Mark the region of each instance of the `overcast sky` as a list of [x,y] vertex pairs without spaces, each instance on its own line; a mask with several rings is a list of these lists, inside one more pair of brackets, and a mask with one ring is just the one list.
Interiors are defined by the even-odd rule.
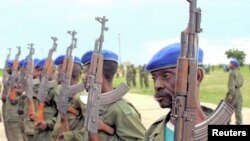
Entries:
[[[121,56],[121,62],[131,62],[137,65],[147,63],[150,59],[158,50],[167,45],[176,42],[180,40],[180,32],[186,28],[188,21],[188,11],[189,5],[186,0],[0,0],[0,16],[1,20],[0,25],[1,36],[0,41],[1,48],[0,59],[5,60],[7,52],[7,48],[12,48],[11,57],[12,60],[17,52],[16,46],[21,46],[22,50],[21,59],[28,55],[27,43],[34,43],[35,51],[35,58],[43,58],[47,56],[49,50],[52,46],[51,36],[56,36],[58,39],[58,47],[56,52],[54,53],[53,58],[66,53],[66,48],[70,43],[71,38],[67,33],[68,30],[77,30],[78,45],[73,54],[80,57],[87,51],[93,49],[95,40],[100,34],[101,25],[94,18],[105,16],[110,20],[106,23],[109,29],[105,34],[105,40],[103,44],[103,48],[112,50]],[[243,50],[247,54],[246,63],[250,63],[250,0],[198,0],[197,5],[202,11],[202,18],[201,25],[203,32],[199,34],[200,41],[199,45],[204,51],[204,63],[214,64],[229,63],[224,53],[227,49],[236,48]],[[119,45],[118,34],[120,34],[120,45],[121,53],[119,50]],[[4,67],[4,61],[0,61],[0,67]]]

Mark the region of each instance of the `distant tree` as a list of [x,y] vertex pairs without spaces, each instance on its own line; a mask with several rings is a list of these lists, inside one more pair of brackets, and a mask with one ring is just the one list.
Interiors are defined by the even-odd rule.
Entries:
[[241,66],[245,65],[244,64],[246,55],[244,51],[241,51],[237,49],[230,49],[224,53],[226,54],[224,55],[227,55],[227,58],[233,58],[237,59],[240,63]]

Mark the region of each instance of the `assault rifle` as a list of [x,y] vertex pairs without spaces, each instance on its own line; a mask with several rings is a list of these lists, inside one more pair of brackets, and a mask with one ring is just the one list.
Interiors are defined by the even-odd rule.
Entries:
[[70,34],[72,38],[70,46],[67,49],[65,57],[63,61],[62,68],[60,75],[61,85],[59,99],[59,107],[58,109],[61,115],[61,127],[59,133],[59,134],[69,131],[69,125],[68,121],[67,114],[68,111],[76,115],[79,115],[79,112],[72,107],[68,106],[68,102],[71,92],[71,86],[70,84],[72,75],[73,63],[74,59],[72,55],[73,49],[77,47],[77,38],[74,36],[78,33],[75,31],[69,31],[66,33]]
[[[7,55],[5,62],[4,70],[3,71],[3,75],[2,82],[4,89],[8,89],[7,88],[8,86],[8,82],[10,75],[8,71],[10,68],[8,67],[8,63],[10,56],[11,52],[11,48],[8,48],[9,53]],[[2,93],[2,101],[5,102],[6,100],[6,90],[4,90]]]
[[7,55],[5,62],[5,64],[3,72],[4,72],[3,75],[3,79],[2,80],[3,86],[6,86],[9,76],[9,72],[8,74],[7,69],[10,69],[8,67],[8,63],[10,56],[11,52],[11,48],[8,48],[9,53]]
[[33,43],[30,43],[29,45],[28,43],[29,53],[26,59],[27,63],[26,70],[27,71],[26,78],[26,90],[25,88],[26,95],[28,99],[28,114],[29,120],[35,120],[35,106],[33,98],[35,95],[34,96],[33,85],[34,87],[33,80],[33,74],[34,66],[34,62],[32,58],[33,54],[34,56],[34,51],[35,51],[33,47]]
[[55,80],[50,80],[50,78],[53,73],[53,63],[52,56],[54,51],[56,51],[57,43],[56,44],[57,38],[55,37],[51,37],[51,38],[53,41],[53,46],[50,50],[47,58],[42,70],[42,75],[41,81],[39,86],[38,97],[39,103],[36,116],[36,122],[44,121],[44,105],[50,88],[55,87],[57,83]]
[[[109,104],[118,100],[127,93],[129,89],[126,85],[122,84],[116,89],[108,93],[105,93],[101,94],[102,85],[103,65],[103,56],[101,52],[102,50],[102,45],[104,41],[104,31],[107,31],[108,29],[105,25],[108,20],[105,16],[102,18],[96,17],[96,20],[101,23],[101,33],[99,38],[95,40],[94,52],[93,52],[90,64],[90,67],[87,81],[86,86],[87,91],[88,89],[88,94],[87,109],[85,114],[84,112],[85,120],[84,127],[91,133],[96,134],[98,133],[99,119],[99,106]],[[108,126],[106,126],[108,134],[113,135],[114,133],[114,129]]]
[[202,30],[200,29],[201,15],[201,9],[197,8],[197,0],[186,0],[190,3],[189,10],[189,22],[187,28],[181,34],[181,49],[180,56],[178,60],[177,69],[176,85],[175,90],[175,96],[173,99],[173,103],[171,116],[175,119],[175,135],[174,137],[175,141],[207,141],[207,126],[210,124],[226,124],[230,118],[233,112],[232,107],[228,104],[222,101],[216,110],[203,122],[197,126],[195,126],[195,113],[196,107],[195,103],[197,80],[197,73],[198,65],[197,61],[198,53],[198,35]]
[[18,47],[18,53],[17,53],[13,62],[12,68],[11,71],[10,82],[11,92],[9,98],[10,101],[12,105],[16,105],[17,104],[16,95],[16,83],[18,76],[18,69],[19,61],[19,57],[21,53],[21,47],[18,46],[17,49]]

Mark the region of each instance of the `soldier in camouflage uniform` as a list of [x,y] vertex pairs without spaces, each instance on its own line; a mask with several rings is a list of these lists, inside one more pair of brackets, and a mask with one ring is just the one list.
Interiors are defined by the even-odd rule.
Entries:
[[136,86],[136,69],[133,64],[132,66],[131,64],[132,74],[132,82],[134,89]]
[[[14,99],[18,102],[16,103],[11,103],[10,98],[10,87],[7,87],[6,92],[6,100],[4,108],[4,112],[5,128],[6,134],[8,141],[24,141],[24,136],[23,129],[20,123],[22,122],[22,114],[21,116],[19,112],[18,114],[19,104],[21,97],[23,91],[19,91],[18,84],[19,86],[19,82],[17,81],[15,82],[16,88],[15,87],[16,94],[16,98]],[[20,72],[20,67],[19,65],[18,72]],[[22,65],[20,60],[20,63],[18,64]],[[21,75],[17,76],[20,77],[20,76]]]
[[132,74],[133,76],[132,72],[133,74],[131,66],[127,66],[126,79],[127,85],[130,86],[131,86],[132,78]]
[[[1,98],[2,100],[2,116],[4,123],[5,132],[6,134],[6,129],[5,127],[9,125],[6,125],[5,122],[5,112],[6,102],[6,98],[9,92],[9,82],[8,84],[9,77],[11,74],[11,67],[13,63],[12,59],[11,61],[10,59],[7,63],[7,68],[4,69],[4,71],[9,75],[5,77],[8,77],[4,79],[6,79],[6,82],[3,82],[2,90],[3,89],[1,92],[2,92]],[[7,84],[4,84],[5,83]]]
[[230,103],[234,108],[235,112],[235,117],[237,126],[242,124],[242,112],[241,114],[242,108],[242,95],[240,89],[243,85],[243,77],[240,72],[239,70],[239,66],[240,64],[238,60],[234,59],[233,58],[230,62],[229,67],[230,68],[228,84],[228,92],[226,97],[226,101]]
[[[57,112],[56,100],[55,100],[58,94],[58,88],[56,84],[54,87],[49,88],[48,93],[46,99],[44,103],[44,120],[40,121],[36,121],[36,114],[35,117],[35,121],[33,121],[34,125],[33,127],[34,129],[34,135],[32,139],[34,141],[46,141],[50,140],[50,137],[53,130],[55,124],[58,111]],[[40,81],[41,80],[43,76],[42,75],[43,68],[46,61],[46,58],[41,60],[36,64],[35,69],[33,74],[36,75],[34,78],[39,77]],[[38,86],[35,86],[34,91],[36,93],[38,93],[39,88],[39,84]],[[34,100],[38,106],[39,103],[39,101],[38,99],[34,99]],[[52,80],[53,73],[50,77],[50,80]]]
[[143,88],[144,78],[143,68],[140,64],[139,66],[139,76],[140,84],[140,88]]
[[[80,132],[84,125],[84,120],[83,113],[85,112],[86,108],[86,94],[83,92],[79,92],[69,99],[69,103],[68,106],[78,111],[77,115],[69,110],[68,111],[67,116],[69,124],[69,127],[70,131],[60,133],[61,127],[61,114],[59,113],[57,117],[55,126],[51,136],[51,141],[56,141],[54,140],[58,139],[66,141],[74,141],[78,140],[81,141],[83,140],[83,136]],[[74,63],[72,73],[71,81],[71,85],[73,85],[78,84],[81,76],[82,65],[81,61],[78,57],[74,57]],[[63,60],[65,56],[61,55],[54,60],[56,66],[57,64],[58,71],[57,78],[59,78],[61,67],[62,69]],[[60,83],[61,79],[58,79],[59,83]],[[60,98],[57,98],[57,104],[59,99]]]
[[[157,101],[162,108],[171,108],[172,104],[172,98],[175,92],[176,68],[178,57],[180,53],[180,43],[176,43],[167,46],[163,48],[155,54],[148,64],[147,63],[146,69],[152,74],[152,78],[154,82],[155,95],[154,96]],[[167,140],[171,141],[174,140],[174,121],[170,120],[170,112],[168,114],[162,117],[153,123],[147,131],[145,137],[144,141],[163,141]],[[199,100],[199,87],[202,81],[203,77],[203,70],[202,66],[203,56],[203,51],[199,48],[198,62],[199,66],[197,72],[197,97],[195,97],[196,101],[196,109],[195,114],[196,124],[200,123],[206,119],[207,115],[211,113],[213,110],[209,108],[201,106]]]
[[[144,137],[145,132],[145,128],[142,124],[140,114],[132,104],[122,98],[116,102],[100,107],[99,114],[100,123],[99,126],[98,134],[89,134],[87,130],[83,131],[85,139],[83,140],[87,141],[91,138],[95,138],[96,137],[104,141],[116,141],[120,140],[133,141],[142,141]],[[104,58],[103,65],[103,80],[101,92],[104,93],[108,93],[112,92],[113,88],[112,84],[114,76],[117,70],[118,64],[118,56],[111,51],[107,50],[102,50],[103,60]],[[86,72],[88,72],[90,66],[90,62],[93,51],[89,51],[82,56],[82,62],[86,67]],[[104,127],[108,126],[112,127],[115,131],[113,135],[108,134]]]
[[145,87],[148,88],[149,88],[149,84],[148,73],[146,69],[146,65],[144,64],[142,68],[143,74],[143,78]]
[[[27,86],[28,86],[26,82],[27,73],[27,69],[28,63],[26,59],[21,61],[20,71],[18,81],[18,86],[16,90],[17,91],[23,94],[21,94],[19,99],[18,100],[18,109],[17,111],[19,115],[19,125],[21,132],[22,132],[24,141],[33,141],[35,126],[34,119],[32,118],[31,120],[30,116],[34,117],[34,115],[28,115],[28,110],[29,104],[27,96]],[[37,81],[35,85],[33,87],[32,85],[34,94],[37,94],[39,86],[38,80],[38,76],[36,72],[36,69],[34,69],[33,76],[33,79],[36,79]],[[39,61],[39,59],[34,59],[34,68],[35,68],[37,64]],[[38,102],[35,96],[33,99],[36,108]]]

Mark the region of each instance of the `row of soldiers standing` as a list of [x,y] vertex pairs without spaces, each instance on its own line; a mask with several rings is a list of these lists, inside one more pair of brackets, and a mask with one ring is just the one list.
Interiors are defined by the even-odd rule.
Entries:
[[[145,128],[141,121],[141,116],[137,109],[129,102],[122,98],[130,89],[124,84],[113,90],[113,79],[118,67],[118,56],[111,51],[105,50],[100,50],[96,53],[96,49],[101,43],[97,41],[104,41],[99,38],[96,41],[95,51],[92,50],[85,53],[81,59],[72,55],[72,51],[76,46],[75,30],[69,33],[72,37],[72,41],[66,52],[66,55],[59,56],[53,61],[52,56],[56,46],[56,38],[52,38],[54,42],[53,47],[50,51],[48,57],[40,60],[32,58],[34,51],[33,44],[30,44],[29,56],[19,62],[20,48],[14,60],[9,60],[9,55],[7,56],[6,63],[4,70],[2,99],[3,103],[2,109],[3,113],[5,130],[8,141],[78,141],[89,140],[93,141],[104,140],[143,140],[145,133]],[[107,103],[101,103],[96,107],[96,103],[92,99],[93,94],[99,94],[101,101],[103,96],[116,96],[115,98],[111,97],[102,100]],[[98,54],[98,59],[102,59],[103,65],[94,65],[92,58]],[[98,76],[94,81],[89,81],[96,76],[93,72],[92,65],[98,69]],[[89,113],[89,108],[95,108],[94,112],[98,112],[96,117]],[[96,19],[105,27],[102,22],[106,20],[105,17]],[[94,105],[87,105],[92,101]],[[90,125],[92,121],[96,126]],[[103,81],[96,81],[101,78]],[[90,123],[85,122],[90,120]]]
[[[136,86],[136,81],[137,75],[136,71],[137,73],[135,66],[133,65],[128,65],[127,68],[126,77],[126,81],[128,86],[133,87],[135,88]],[[140,88],[149,88],[149,84],[148,73],[145,68],[146,65],[144,64],[143,66],[139,65],[138,68],[139,72],[139,76]]]

